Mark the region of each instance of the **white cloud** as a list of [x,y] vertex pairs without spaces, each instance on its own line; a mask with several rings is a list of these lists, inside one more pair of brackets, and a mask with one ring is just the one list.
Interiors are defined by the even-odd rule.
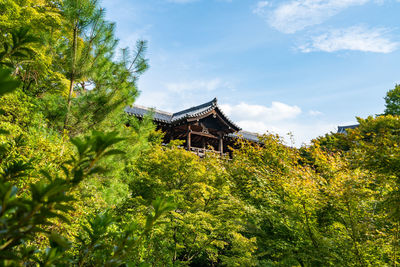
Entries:
[[368,0],[294,0],[278,5],[274,10],[267,10],[270,5],[258,6],[255,13],[264,16],[272,27],[284,33],[294,33],[307,27],[320,24],[335,15],[347,8],[353,6],[362,5],[370,1]]
[[[287,144],[299,147],[304,143],[308,143],[312,139],[329,132],[337,130],[337,124],[321,120],[322,116],[316,117],[310,114],[310,112],[303,113],[300,107],[279,102],[272,102],[270,106],[256,105],[241,103],[234,105],[224,104],[219,102],[219,105],[228,117],[244,130],[262,134],[267,132],[276,133],[283,137]],[[197,105],[211,100],[216,92],[208,93],[204,91],[200,93],[196,90],[177,92],[169,91],[172,89],[180,89],[184,87],[178,86],[170,89],[148,92],[144,92],[139,99],[138,104],[152,107],[171,112],[176,112],[182,109]],[[293,133],[294,144],[292,143],[288,133]]]
[[[332,123],[328,123],[321,121],[316,121],[314,115],[320,115],[323,113],[316,111],[311,111],[303,115],[301,110],[297,105],[292,106],[279,102],[272,102],[271,106],[255,105],[251,105],[246,103],[242,103],[235,105],[230,105],[226,104],[220,105],[225,114],[229,117],[243,129],[245,130],[262,134],[267,132],[276,133],[283,137],[286,142],[290,145],[300,146],[305,143],[316,137],[337,129],[337,125]],[[300,115],[306,116],[310,119],[310,123],[300,123]],[[293,145],[289,133],[293,133],[293,140],[295,143]]]
[[269,4],[269,2],[267,1],[259,1],[253,9],[252,11],[253,13],[261,16],[265,15],[266,8]]
[[237,123],[245,130],[251,131],[259,133],[270,133],[279,134],[285,141],[289,145],[299,147],[305,144],[309,144],[311,140],[330,132],[337,132],[337,124],[331,123],[322,122],[312,123],[307,123],[307,124],[294,121],[292,122],[283,122],[267,123],[260,121],[241,121]]
[[229,105],[221,105],[221,107],[228,116],[232,116],[237,120],[260,119],[267,121],[277,121],[294,118],[301,113],[301,109],[297,106],[292,106],[279,102],[272,102],[271,107],[268,107],[260,105],[253,105],[247,104],[242,102],[242,103],[233,106]]
[[176,93],[182,93],[188,91],[201,90],[212,91],[226,85],[226,84],[222,82],[219,78],[214,78],[216,79],[208,80],[199,80],[187,82],[172,83],[168,83],[165,85],[168,91],[170,91]]
[[166,0],[169,2],[181,4],[190,3],[198,1],[199,0]]
[[314,110],[310,110],[308,113],[309,115],[314,116],[318,116],[324,114],[322,112]]
[[138,99],[137,104],[147,106],[154,107],[161,110],[172,112],[176,112],[180,110],[201,104],[211,100],[221,92],[229,92],[233,90],[234,85],[230,82],[224,80],[218,77],[211,79],[185,80],[178,82],[163,82],[156,79],[141,79],[139,88],[143,90]]
[[128,32],[120,33],[124,35],[124,38],[120,40],[118,45],[120,48],[124,48],[128,47],[132,51],[135,47],[137,41],[140,40],[144,40],[151,41],[152,39],[150,34],[149,33],[152,27],[152,24],[148,24],[143,27],[136,30],[133,30]]
[[[200,0],[167,0],[167,2],[182,4],[191,3],[199,1]],[[230,3],[233,1],[231,0],[217,0],[217,1]]]
[[394,51],[399,47],[399,43],[390,40],[387,36],[388,30],[383,28],[375,28],[369,29],[362,26],[357,26],[344,29],[335,29],[320,35],[312,37],[310,42],[299,47],[300,51],[307,53],[315,51],[333,52],[343,50],[353,50],[366,52],[389,53]]

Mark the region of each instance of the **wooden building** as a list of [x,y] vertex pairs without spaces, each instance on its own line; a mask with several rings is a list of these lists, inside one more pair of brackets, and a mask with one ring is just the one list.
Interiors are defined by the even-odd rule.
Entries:
[[194,152],[202,157],[208,151],[213,151],[223,154],[228,151],[228,147],[233,145],[236,138],[244,138],[253,142],[258,142],[258,138],[257,134],[243,131],[223,113],[217,104],[216,98],[211,101],[197,106],[174,113],[171,113],[140,106],[134,105],[125,109],[128,114],[141,118],[150,112],[153,112],[153,120],[156,124],[158,128],[165,132],[165,138],[164,142],[167,143],[171,140],[184,140],[186,149]]

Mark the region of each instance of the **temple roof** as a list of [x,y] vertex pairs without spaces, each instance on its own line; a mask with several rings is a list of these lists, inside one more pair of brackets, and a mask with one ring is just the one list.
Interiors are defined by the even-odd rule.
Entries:
[[137,117],[142,118],[147,114],[153,112],[153,120],[158,122],[171,123],[172,118],[173,114],[171,113],[166,112],[150,108],[137,105],[133,105],[133,106],[125,108],[125,112],[129,114],[129,115],[133,115]]
[[174,113],[172,118],[172,122],[184,119],[185,118],[191,118],[203,115],[217,107],[217,100],[215,97],[212,101],[196,106],[187,109]]
[[232,138],[243,138],[250,141],[255,142],[259,142],[260,140],[257,133],[250,132],[246,131],[240,131],[233,133],[229,133],[228,136]]
[[135,115],[137,117],[142,117],[150,112],[154,112],[154,121],[170,124],[175,124],[175,123],[186,119],[195,118],[200,116],[205,115],[213,110],[217,110],[222,118],[236,131],[242,130],[228,118],[217,105],[217,100],[215,97],[213,100],[200,105],[189,108],[175,113],[171,113],[158,110],[136,105],[131,106],[126,108],[124,111],[131,115]]
[[358,124],[354,125],[342,126],[338,126],[338,133],[346,133],[346,130],[349,129],[354,129],[358,127],[360,125]]

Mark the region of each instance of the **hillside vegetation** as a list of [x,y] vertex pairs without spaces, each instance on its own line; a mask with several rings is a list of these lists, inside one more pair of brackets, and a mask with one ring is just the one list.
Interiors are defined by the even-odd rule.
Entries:
[[399,265],[400,181],[400,87],[390,90],[386,97],[387,108],[384,115],[359,119],[360,126],[343,134],[332,133],[314,140],[311,145],[299,149],[286,146],[278,135],[264,134],[259,145],[239,140],[230,160],[212,155],[201,158],[179,147],[179,142],[161,146],[163,133],[156,131],[150,115],[140,121],[123,113],[124,107],[133,103],[138,94],[136,81],[148,67],[145,41],[138,41],[131,49],[117,50],[118,42],[114,34],[115,25],[104,18],[104,11],[95,0],[1,0],[0,6],[0,266],[395,266]]

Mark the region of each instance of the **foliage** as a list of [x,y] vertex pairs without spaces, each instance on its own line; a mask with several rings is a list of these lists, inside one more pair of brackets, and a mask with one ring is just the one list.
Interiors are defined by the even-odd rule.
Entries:
[[201,160],[195,155],[180,148],[157,146],[138,160],[136,166],[131,173],[135,173],[135,179],[130,183],[133,193],[132,197],[125,202],[120,209],[120,213],[128,215],[125,220],[129,220],[130,211],[136,213],[141,210],[153,199],[158,195],[174,199],[177,206],[173,211],[145,242],[147,243],[145,255],[143,259],[155,265],[172,264],[187,264],[208,265],[212,263],[235,261],[240,265],[247,263],[254,266],[254,259],[253,255],[239,248],[247,247],[251,252],[254,248],[254,240],[246,238],[242,233],[244,221],[242,217],[243,204],[231,194],[227,173],[220,167],[222,163],[220,159],[213,157]]
[[19,85],[19,81],[14,79],[10,76],[11,72],[8,69],[2,68],[0,70],[0,89],[1,89],[0,93],[0,97],[15,90],[18,86]]
[[63,252],[67,247],[67,242],[57,235],[42,227],[47,225],[51,225],[50,218],[58,218],[68,223],[68,219],[63,215],[72,209],[70,205],[74,198],[67,194],[87,176],[100,172],[101,168],[95,165],[100,158],[109,155],[115,154],[117,151],[109,149],[111,145],[122,140],[117,138],[114,133],[104,134],[94,132],[91,137],[87,137],[83,140],[78,138],[71,141],[76,145],[78,152],[77,156],[72,156],[70,160],[65,162],[60,166],[63,171],[63,175],[51,176],[47,171],[42,171],[42,176],[38,182],[29,185],[29,194],[18,195],[18,188],[9,183],[11,179],[24,177],[25,172],[31,167],[29,162],[25,163],[20,161],[18,165],[13,165],[9,168],[4,170],[1,176],[1,186],[0,190],[1,208],[1,243],[0,248],[2,259],[9,260],[24,260],[27,256],[31,257],[35,251],[29,248],[18,251],[14,251],[14,247],[24,245],[29,241],[34,239],[35,235],[42,232],[48,234],[51,242],[52,246],[45,257],[45,261],[52,261],[60,257],[59,253]]
[[15,74],[21,79],[23,90],[32,94],[38,94],[44,91],[63,91],[65,79],[59,69],[55,69],[57,58],[56,43],[61,39],[60,32],[61,18],[58,6],[60,1],[36,0],[25,0],[13,1],[5,0],[0,3],[1,14],[0,25],[1,32],[0,41],[0,64],[12,68]]
[[400,85],[395,85],[395,88],[388,91],[385,97],[384,96],[385,102],[385,109],[384,114],[387,115],[400,115]]
[[[65,35],[70,37],[64,45],[66,49],[64,54],[70,56],[62,58],[65,75],[69,80],[69,91],[67,101],[67,111],[64,123],[64,128],[71,125],[70,130],[75,130],[83,121],[91,123],[85,126],[89,128],[100,122],[113,111],[132,102],[137,93],[135,84],[137,77],[147,69],[147,61],[144,57],[146,46],[146,41],[138,41],[133,55],[129,54],[128,47],[122,50],[122,60],[118,62],[113,61],[118,40],[114,36],[114,24],[105,20],[104,9],[100,8],[97,0],[64,0],[62,9],[65,19]],[[69,117],[72,104],[77,107],[73,123]],[[80,97],[73,101],[74,90],[78,92]],[[85,87],[93,87],[88,89]]]

